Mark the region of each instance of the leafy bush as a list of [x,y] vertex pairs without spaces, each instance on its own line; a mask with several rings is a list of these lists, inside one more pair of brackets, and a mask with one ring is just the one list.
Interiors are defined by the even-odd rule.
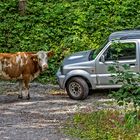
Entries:
[[[118,56],[122,54],[120,54],[122,48],[122,44],[121,43],[115,44],[116,55],[114,56],[116,61],[115,60],[114,65],[111,66],[110,65],[109,70],[112,75],[113,79],[111,82],[114,84],[121,84],[122,86],[121,88],[116,91],[113,91],[110,95],[110,97],[112,97],[116,99],[118,104],[125,107],[124,116],[124,120],[126,120],[126,123],[124,123],[124,129],[125,127],[128,131],[133,129],[136,125],[140,125],[140,107],[140,85],[139,87],[140,79],[140,73],[138,72],[134,72],[131,68],[130,70],[130,66],[126,64],[121,66],[118,60]],[[139,139],[138,136],[137,138],[133,138],[135,139]],[[129,47],[131,47],[130,44]]]
[[131,71],[129,66],[125,65],[123,66],[124,70],[121,70],[118,65],[111,67],[110,66],[110,70],[115,74],[114,79],[114,80],[116,84],[121,82],[122,86],[119,90],[115,91],[113,91],[110,95],[110,97],[112,97],[116,99],[120,105],[123,105],[123,103],[128,103],[132,102],[134,103],[134,107],[137,108],[137,106],[140,106],[140,89],[139,85],[140,81],[140,75],[139,73],[135,73],[132,71]]
[[2,0],[0,3],[0,52],[5,52],[28,51],[48,50],[52,50],[55,52],[55,56],[50,60],[50,70],[40,76],[41,80],[45,82],[55,82],[55,73],[64,57],[74,52],[79,51],[96,48],[103,43],[106,38],[110,33],[114,31],[119,30],[126,28],[133,28],[139,25],[140,13],[139,7],[140,1],[128,0],[124,1],[120,1],[110,0],[111,1],[103,0],[73,0],[69,1],[65,0],[49,0],[45,1],[41,0],[27,0],[26,7],[26,11],[24,16],[19,15],[18,6],[18,0]]
[[[114,98],[115,98],[120,105],[123,105],[123,103],[131,103],[131,101],[134,105],[135,111],[138,109],[136,108],[140,106],[140,85],[139,87],[140,79],[140,73],[138,72],[134,72],[134,70],[130,69],[130,66],[126,64],[122,65],[119,63],[118,58],[121,54],[120,53],[122,49],[123,45],[124,44],[118,43],[114,43],[114,48],[116,53],[115,56],[112,57],[116,58],[113,60],[115,60],[113,65],[109,67],[108,71],[112,74],[113,80],[109,81],[112,82],[114,84],[121,84],[122,86],[119,90],[115,91],[114,91],[109,95]],[[131,47],[131,45],[128,46]]]

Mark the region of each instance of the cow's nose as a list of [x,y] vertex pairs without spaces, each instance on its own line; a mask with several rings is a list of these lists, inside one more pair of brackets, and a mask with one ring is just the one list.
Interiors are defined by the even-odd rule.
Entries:
[[43,64],[43,69],[47,69],[48,67],[48,65],[46,63],[44,66]]

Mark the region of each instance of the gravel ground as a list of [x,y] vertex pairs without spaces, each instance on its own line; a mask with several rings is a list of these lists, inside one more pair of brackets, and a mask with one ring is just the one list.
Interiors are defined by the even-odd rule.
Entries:
[[[77,101],[70,99],[64,91],[60,90],[58,86],[50,85],[43,85],[38,83],[34,83],[30,84],[30,88],[31,98],[29,101],[24,99],[23,100],[17,99],[18,85],[14,83],[1,82],[0,85],[1,88],[0,93],[0,140],[75,140],[67,136],[63,133],[62,129],[65,121],[73,116],[74,113],[79,112],[90,112],[98,109],[109,108],[105,101],[109,100],[105,91],[101,95],[101,91],[93,94],[89,96],[86,100],[82,101]],[[114,105],[110,107],[115,107]]]

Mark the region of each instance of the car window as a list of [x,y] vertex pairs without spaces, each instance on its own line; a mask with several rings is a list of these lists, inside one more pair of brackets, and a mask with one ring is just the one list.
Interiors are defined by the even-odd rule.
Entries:
[[108,42],[108,39],[106,39],[106,40],[102,45],[97,48],[98,49],[93,50],[92,56],[92,60],[96,58],[96,57],[99,53],[105,46]]
[[105,56],[105,61],[116,60],[125,60],[136,59],[136,43],[115,43],[111,44],[107,50],[106,49]]

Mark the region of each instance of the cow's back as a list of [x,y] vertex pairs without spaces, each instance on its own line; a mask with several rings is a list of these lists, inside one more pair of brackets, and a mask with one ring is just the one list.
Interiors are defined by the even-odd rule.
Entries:
[[34,75],[34,73],[37,73],[38,69],[37,62],[36,58],[32,59],[32,57],[31,57],[33,53],[19,52],[17,53],[0,53],[0,78],[3,79],[23,79],[23,76],[26,75]]

